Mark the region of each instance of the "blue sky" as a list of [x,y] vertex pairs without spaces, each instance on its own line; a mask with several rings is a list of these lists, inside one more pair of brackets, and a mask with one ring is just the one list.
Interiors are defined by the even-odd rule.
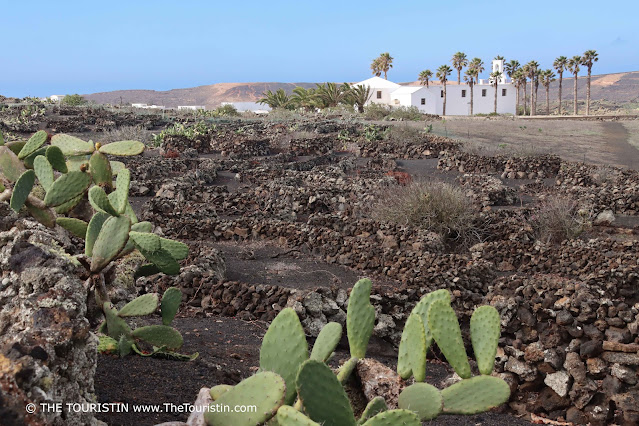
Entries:
[[448,63],[453,53],[460,50],[470,57],[478,56],[488,63],[497,54],[524,62],[534,59],[549,68],[558,55],[571,56],[592,48],[598,51],[600,59],[593,70],[595,74],[639,70],[639,33],[636,29],[639,4],[636,0],[606,1],[555,2],[549,7],[545,2],[429,1],[251,1],[150,1],[138,0],[98,2],[76,1],[19,1],[1,0],[0,26],[3,36],[0,94],[7,96],[47,96],[52,94],[85,93],[123,89],[145,89],[164,90],[225,82],[279,81],[283,82],[358,81],[370,77],[370,61],[386,50],[396,59],[388,78],[399,82],[415,80],[419,71]]

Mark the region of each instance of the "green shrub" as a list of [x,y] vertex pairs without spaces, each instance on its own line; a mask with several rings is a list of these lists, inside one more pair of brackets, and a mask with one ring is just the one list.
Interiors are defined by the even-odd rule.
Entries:
[[365,119],[377,121],[382,120],[386,117],[391,113],[390,106],[382,104],[372,103],[365,107],[364,112],[364,117]]
[[404,106],[391,108],[389,115],[384,118],[387,120],[412,121],[418,121],[424,119],[424,115],[419,111],[417,107],[413,106],[408,107]]
[[70,106],[78,106],[87,104],[87,100],[81,96],[77,94],[74,94],[70,95],[66,95],[61,101],[62,104]]
[[238,111],[234,105],[230,104],[226,104],[220,106],[213,111],[213,116],[220,116],[233,117],[238,116],[240,115]]

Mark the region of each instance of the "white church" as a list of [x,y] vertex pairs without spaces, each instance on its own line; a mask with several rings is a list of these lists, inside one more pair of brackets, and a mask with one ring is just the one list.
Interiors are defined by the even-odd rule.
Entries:
[[[421,85],[401,85],[376,76],[354,84],[371,87],[371,97],[367,104],[373,103],[389,105],[393,107],[403,106],[408,107],[415,106],[423,113],[430,114],[443,115],[444,94],[443,85],[438,81],[429,82],[429,87]],[[503,68],[504,60],[493,60],[492,67],[492,72],[497,71],[503,73],[497,84],[497,113],[502,114],[516,114],[516,89],[513,84],[506,79]],[[470,115],[470,86],[463,83],[458,85],[456,81],[448,81],[446,87],[446,115]],[[473,114],[489,114],[494,112],[495,87],[491,84],[492,80],[480,80],[473,88]]]

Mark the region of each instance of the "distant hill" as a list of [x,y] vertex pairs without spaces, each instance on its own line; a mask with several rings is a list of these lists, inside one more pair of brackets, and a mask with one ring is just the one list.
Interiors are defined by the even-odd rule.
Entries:
[[[272,83],[223,83],[165,91],[141,90],[123,90],[82,95],[89,99],[101,104],[117,104],[144,103],[176,107],[180,105],[204,105],[208,108],[215,108],[225,101],[238,102],[258,100],[265,91],[283,89],[289,94],[298,85],[306,88],[315,87],[315,83]],[[598,75],[592,75],[592,99],[620,103],[635,102],[639,101],[639,71],[622,73]],[[563,83],[563,97],[565,101],[571,99],[573,91],[573,80],[569,73],[565,73]],[[583,100],[586,96],[586,75],[580,75],[578,79],[578,97]],[[558,80],[551,85],[551,99],[557,99]],[[539,89],[540,97],[545,97],[545,89],[540,85]],[[420,82],[409,82],[402,85],[418,85]]]

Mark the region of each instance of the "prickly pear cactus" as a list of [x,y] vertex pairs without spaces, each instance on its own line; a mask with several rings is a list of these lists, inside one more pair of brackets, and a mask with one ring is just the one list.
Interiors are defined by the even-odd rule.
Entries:
[[161,305],[162,323],[165,325],[169,325],[173,320],[177,312],[182,299],[182,292],[178,288],[174,287],[170,287],[164,293],[161,301]]
[[309,358],[308,346],[303,328],[295,311],[290,308],[285,308],[278,314],[269,327],[264,337],[260,351],[260,367],[262,371],[271,371],[277,373],[285,380],[287,388],[285,403],[290,405],[295,400],[295,384],[300,366]]
[[420,314],[424,328],[426,345],[427,349],[431,347],[433,339],[428,322],[428,312],[431,304],[437,300],[442,300],[449,304],[451,301],[450,292],[445,289],[441,289],[429,293],[423,297],[421,299],[414,308],[411,313]]
[[24,159],[32,154],[42,147],[47,141],[49,135],[44,131],[42,130],[35,133],[27,142],[22,148],[18,154],[18,159]]
[[400,409],[381,412],[363,424],[363,426],[395,426],[399,425],[408,426],[421,426],[418,416],[412,411]]
[[35,182],[35,172],[32,170],[27,170],[19,177],[14,186],[12,194],[10,201],[10,206],[15,212],[19,212],[19,211],[24,205]]
[[142,143],[137,141],[120,141],[102,145],[98,148],[100,153],[113,155],[120,156],[133,156],[141,154],[144,150],[146,146]]
[[356,283],[351,292],[347,310],[347,335],[350,347],[351,357],[361,359],[365,358],[368,343],[373,331],[375,319],[375,309],[370,303],[370,295],[372,286],[372,282],[368,279],[361,279]]
[[58,206],[69,201],[83,194],[89,187],[92,181],[91,177],[88,173],[81,171],[72,171],[61,176],[55,181],[54,181],[46,195],[44,201],[47,206]]
[[209,392],[212,399],[215,401],[220,398],[223,394],[232,389],[233,389],[233,385],[226,385],[222,384],[224,385],[218,385],[211,387]]
[[324,326],[317,337],[311,353],[310,359],[326,362],[334,351],[340,341],[342,334],[342,328],[341,324],[334,322],[330,322]]
[[276,417],[276,424],[280,426],[320,426],[320,424],[310,419],[306,416],[294,408],[287,405],[283,405],[278,409]]
[[473,377],[456,383],[441,391],[443,402],[443,409],[445,413],[470,415],[487,411],[500,405],[508,401],[510,394],[510,388],[506,382],[498,377],[481,375]]
[[128,217],[109,217],[104,223],[93,246],[91,265],[91,272],[99,272],[115,258],[125,246],[128,240],[128,236],[131,226]]
[[151,314],[155,312],[158,306],[159,301],[159,297],[157,293],[148,293],[134,299],[125,305],[117,314],[121,317],[142,316]]
[[500,333],[500,326],[501,320],[498,312],[493,306],[481,306],[475,310],[471,318],[470,323],[471,340],[480,373],[484,375],[490,375],[493,369]]
[[356,358],[351,358],[343,364],[339,369],[337,373],[337,378],[339,382],[343,384],[347,382],[358,363],[360,359]]
[[63,217],[59,217],[56,219],[56,223],[77,237],[84,239],[86,236],[88,225],[87,223],[79,219],[73,218]]
[[238,412],[212,411],[204,413],[204,418],[208,425],[215,426],[256,426],[265,422],[275,415],[278,409],[283,403],[286,392],[285,380],[273,372],[261,372],[244,380],[223,394],[216,400],[216,404],[233,406],[251,404],[257,407],[256,411]]
[[425,380],[426,374],[426,354],[427,350],[424,326],[420,315],[412,312],[407,319],[402,335],[399,347],[397,370],[399,375],[405,380],[413,376],[417,382],[421,382]]
[[403,389],[399,396],[398,403],[399,407],[405,409],[410,410],[418,414],[421,421],[426,421],[436,418],[442,412],[443,404],[443,399],[439,390],[430,384],[424,383],[416,383]]
[[459,324],[455,313],[452,307],[444,300],[437,300],[431,304],[428,315],[428,320],[430,329],[437,344],[449,363],[454,369],[460,377],[466,379],[471,377],[471,371],[463,341]]
[[388,410],[387,405],[383,397],[377,396],[370,401],[365,408],[360,418],[357,423],[362,424],[366,422],[369,419],[380,413]]

